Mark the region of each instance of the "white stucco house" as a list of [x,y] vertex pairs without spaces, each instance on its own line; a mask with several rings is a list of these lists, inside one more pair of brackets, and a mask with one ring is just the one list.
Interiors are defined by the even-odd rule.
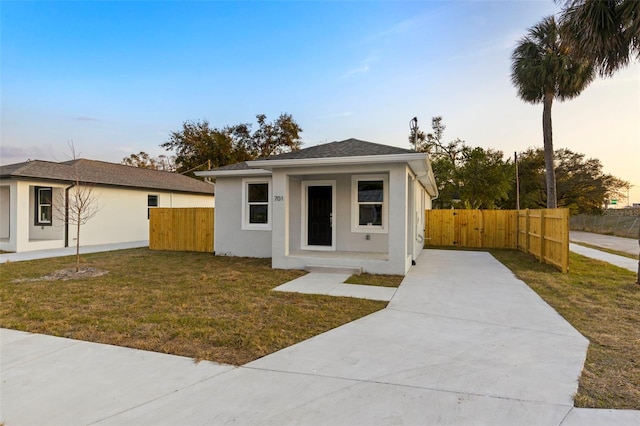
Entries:
[[273,268],[300,269],[311,267],[343,267],[360,269],[364,272],[405,275],[424,246],[424,211],[431,208],[431,202],[438,194],[428,155],[405,149],[352,139],[347,139],[257,160],[243,162],[196,174],[216,179],[216,200],[214,242],[216,255],[271,257]]
[[0,166],[0,250],[18,252],[76,246],[75,233],[64,220],[65,205],[68,193],[79,182],[81,186],[90,186],[96,199],[97,214],[81,227],[81,246],[149,240],[148,209],[155,207],[214,207],[214,185],[174,173],[84,159],[63,162],[35,161]]

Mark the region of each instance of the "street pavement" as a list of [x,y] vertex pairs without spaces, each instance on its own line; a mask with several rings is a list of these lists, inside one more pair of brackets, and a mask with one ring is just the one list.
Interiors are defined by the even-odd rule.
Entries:
[[596,246],[615,250],[628,253],[637,256],[640,251],[640,246],[637,238],[626,238],[608,235],[604,235],[586,232],[576,231],[570,231],[570,242],[587,243]]

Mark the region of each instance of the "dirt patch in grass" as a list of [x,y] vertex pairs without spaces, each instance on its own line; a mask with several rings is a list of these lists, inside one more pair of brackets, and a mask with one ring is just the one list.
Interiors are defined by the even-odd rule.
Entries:
[[0,327],[161,352],[238,365],[248,362],[384,308],[387,303],[360,299],[278,292],[270,291],[276,286],[303,275],[302,270],[272,270],[269,259],[218,257],[204,253],[157,252],[143,248],[83,255],[82,267],[110,271],[106,275],[62,281],[11,281],[39,278],[71,266],[74,260],[70,257],[19,262],[2,265],[0,272]]
[[108,271],[92,267],[79,268],[77,272],[74,267],[54,271],[53,273],[39,277],[33,278],[21,278],[13,280],[12,283],[45,281],[55,281],[59,280],[66,281],[72,279],[83,279],[101,276],[107,274]]
[[371,274],[366,273],[351,276],[344,282],[350,284],[357,284],[377,286],[388,287],[398,287],[402,281],[404,277],[400,275]]
[[533,257],[516,251],[502,250],[491,250],[492,254],[532,288],[590,341],[586,359],[574,405],[579,407],[598,408],[640,409],[640,287],[635,283],[636,277],[634,273],[622,268],[572,253],[570,255],[570,272],[564,275],[549,266],[538,263]]

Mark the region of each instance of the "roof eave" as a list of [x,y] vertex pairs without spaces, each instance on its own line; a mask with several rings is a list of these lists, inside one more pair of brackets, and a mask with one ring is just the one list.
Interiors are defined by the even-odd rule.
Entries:
[[197,176],[206,177],[223,177],[246,176],[269,176],[272,174],[270,170],[260,169],[244,169],[240,170],[211,170],[194,172]]
[[424,187],[427,192],[432,198],[437,198],[439,193],[436,182],[435,177],[432,170],[431,163],[428,156],[425,156],[422,161],[410,161],[409,166],[416,175],[416,177],[418,180]]
[[319,158],[290,159],[274,160],[257,160],[247,161],[247,165],[251,167],[256,167],[268,170],[276,168],[314,165],[315,166],[361,164],[389,163],[406,162],[418,159],[422,159],[427,155],[423,153],[408,153],[406,154],[372,155],[364,156],[335,157]]

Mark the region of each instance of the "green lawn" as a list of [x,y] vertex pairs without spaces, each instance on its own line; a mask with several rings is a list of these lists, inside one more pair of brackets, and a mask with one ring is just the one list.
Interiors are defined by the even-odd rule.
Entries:
[[353,298],[298,294],[271,291],[274,287],[305,274],[296,270],[273,270],[268,259],[222,257],[204,253],[159,252],[146,249],[133,249],[84,255],[82,266],[108,270],[108,274],[98,277],[57,281],[12,282],[17,279],[36,278],[73,265],[72,257],[9,263],[0,267],[0,327],[161,352],[238,365],[248,362],[384,308],[387,303]]
[[388,287],[399,287],[404,277],[400,275],[371,274],[366,273],[363,273],[359,275],[353,275],[348,278],[344,283],[353,284],[357,284],[377,286]]

